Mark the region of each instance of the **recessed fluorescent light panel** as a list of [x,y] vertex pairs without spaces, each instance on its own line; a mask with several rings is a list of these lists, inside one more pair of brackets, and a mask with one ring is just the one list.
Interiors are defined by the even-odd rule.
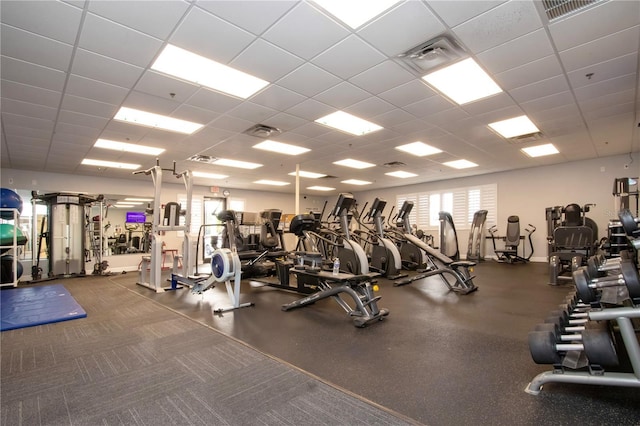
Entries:
[[400,0],[351,0],[347,1],[343,0],[315,0],[315,3],[352,28],[355,29],[379,15],[390,8]]
[[332,164],[334,164],[353,168],[360,169],[368,168],[376,166],[373,164],[357,160],[351,159],[345,159],[343,160],[337,161]]
[[505,138],[510,138],[539,132],[539,130],[526,115],[516,117],[488,124],[491,128]]
[[115,204],[111,206],[115,208],[132,208],[136,206],[129,204]]
[[395,171],[393,172],[385,173],[385,175],[386,175],[399,178],[406,178],[415,177],[419,175],[413,173],[402,171]]
[[225,93],[245,99],[249,97],[269,84],[268,82],[196,54],[172,45],[167,45],[154,63],[151,68],[157,71]]
[[134,201],[149,202],[153,201],[153,198],[130,198],[128,197],[123,200],[125,201]]
[[367,185],[372,183],[370,182],[361,180],[353,179],[348,179],[350,180],[341,181],[341,183],[355,185]]
[[268,180],[262,179],[264,180],[259,180],[254,182],[254,183],[259,184],[275,186],[285,186],[291,184],[287,182]]
[[[316,178],[321,178],[327,176],[326,174],[304,171],[300,170],[298,173],[299,177],[318,179]],[[292,172],[288,174],[291,176],[296,176],[296,172]]]
[[187,121],[148,112],[125,107],[121,107],[113,119],[120,121],[138,125],[186,134],[192,134],[204,126],[201,124]]
[[555,154],[558,154],[559,152],[556,147],[552,144],[543,144],[545,145],[534,146],[521,149],[524,153],[531,157],[537,157]]
[[421,77],[428,83],[442,93],[460,105],[464,104],[502,92],[502,90],[491,78],[471,57]]
[[124,152],[141,154],[148,155],[158,155],[165,151],[165,149],[146,146],[138,145],[103,139],[98,139],[94,145],[94,147],[107,149],[119,151]]
[[142,167],[138,164],[125,163],[106,161],[91,159],[83,159],[81,164],[101,167],[112,168],[125,169],[134,170]]
[[442,163],[447,166],[458,169],[463,169],[468,168],[477,167],[478,165],[474,163],[467,160],[461,159],[463,160],[459,160]]
[[194,177],[199,177],[211,179],[224,179],[228,177],[227,175],[216,174],[212,173],[208,173],[204,172],[194,171],[193,174]]
[[261,164],[241,161],[229,159],[220,158],[213,162],[213,164],[218,165],[232,167],[247,169],[253,169],[258,168],[264,166]]
[[431,146],[419,141],[395,147],[395,149],[400,150],[419,157],[431,155],[443,152],[441,150]]
[[282,154],[291,155],[297,155],[305,153],[311,150],[310,149],[284,143],[266,140],[262,142],[253,146],[253,148],[274,152]]
[[307,187],[308,190],[323,191],[331,191],[336,189],[331,187],[317,186],[310,186],[312,187]]
[[142,205],[145,203],[141,202],[136,202],[126,201],[120,202],[122,201],[118,201],[117,200],[116,205],[126,205],[133,206]]
[[342,111],[336,111],[336,112],[315,120],[315,122],[333,128],[358,136],[364,135],[373,132],[383,129],[382,127],[370,122]]

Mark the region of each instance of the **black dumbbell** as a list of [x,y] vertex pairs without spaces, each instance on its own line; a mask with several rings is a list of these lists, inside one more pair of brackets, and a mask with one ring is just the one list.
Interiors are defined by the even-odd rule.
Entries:
[[625,285],[632,300],[640,299],[640,278],[637,270],[632,261],[622,261],[620,264],[620,274],[613,276],[609,276],[597,278],[592,278],[585,267],[580,268],[572,273],[574,282],[579,298],[585,303],[590,303],[596,301],[598,297],[597,289],[607,287]]
[[632,238],[636,238],[640,237],[640,229],[638,225],[639,219],[634,217],[629,209],[622,209],[618,215],[622,226],[625,232],[628,236]]
[[553,324],[538,325],[536,330],[529,332],[528,337],[530,351],[533,361],[539,364],[560,364],[567,351],[584,351],[590,363],[605,366],[618,366],[618,356],[610,333],[606,327],[586,328],[575,334],[563,334],[556,328],[552,328]]

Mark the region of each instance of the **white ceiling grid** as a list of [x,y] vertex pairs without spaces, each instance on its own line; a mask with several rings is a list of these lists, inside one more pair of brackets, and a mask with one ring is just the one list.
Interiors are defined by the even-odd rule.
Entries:
[[[166,148],[159,161],[167,165],[176,160],[179,168],[228,175],[222,182],[196,177],[196,184],[265,190],[252,182],[262,178],[289,182],[293,185],[267,190],[293,192],[295,178],[288,175],[299,164],[302,169],[336,176],[323,180],[302,179],[302,189],[317,183],[343,192],[361,188],[340,183],[345,179],[358,179],[373,182],[368,188],[383,188],[639,151],[639,96],[640,1],[604,0],[592,7],[550,23],[537,1],[430,1],[404,0],[354,31],[311,1],[244,0],[228,1],[2,1],[0,5],[0,70],[2,167],[86,175],[98,174],[97,168],[79,164],[85,158],[139,163],[144,169],[155,165],[155,158],[93,148],[96,139],[102,138]],[[460,107],[436,92],[397,59],[397,55],[443,34],[452,38],[493,77],[504,92]],[[269,81],[267,87],[244,101],[149,69],[164,46],[170,43]],[[113,120],[114,113],[123,105],[205,124],[201,130],[190,136],[131,125]],[[506,140],[487,128],[488,123],[523,114],[528,114],[544,135],[541,140],[516,143]],[[383,126],[384,130],[356,137],[318,124],[314,120],[341,109]],[[310,152],[297,156],[280,155],[251,148],[261,140],[243,133],[258,122],[283,131],[273,139],[309,148]],[[186,161],[197,153],[264,164],[253,171]],[[427,157],[414,157],[394,147],[419,140],[441,149],[442,153]],[[519,148],[553,142],[561,154],[529,159]],[[359,171],[332,164],[347,157],[373,163],[377,166]],[[464,158],[480,165],[475,168],[454,171],[441,163]],[[101,176],[137,179],[128,170],[101,169]],[[391,178],[384,173],[399,169],[418,175],[407,179]],[[384,163],[397,161],[406,165],[395,168],[384,167]]]

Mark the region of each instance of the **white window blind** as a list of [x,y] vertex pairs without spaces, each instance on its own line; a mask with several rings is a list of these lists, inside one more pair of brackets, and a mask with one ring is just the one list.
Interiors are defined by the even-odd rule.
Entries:
[[[198,196],[192,195],[191,216],[191,220],[190,233],[196,235],[198,232],[200,227],[203,223],[203,215],[204,201],[203,196]],[[181,209],[185,209],[187,202],[187,198],[186,194],[179,194],[177,202],[181,205]],[[180,225],[184,227],[185,220],[184,216],[180,216]]]
[[439,225],[439,211],[445,211],[450,213],[458,229],[469,229],[476,211],[481,210],[487,210],[487,224],[495,224],[497,208],[497,183],[478,186],[408,194],[399,194],[395,200],[399,209],[405,200],[414,201],[414,208],[410,216],[411,224],[415,224],[421,229],[437,229]]

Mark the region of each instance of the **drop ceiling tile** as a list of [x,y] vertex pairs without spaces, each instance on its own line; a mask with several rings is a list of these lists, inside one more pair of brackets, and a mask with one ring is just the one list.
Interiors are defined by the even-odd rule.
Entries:
[[536,123],[543,125],[547,121],[571,119],[576,117],[580,117],[580,111],[578,107],[575,103],[571,103],[553,108],[534,111],[528,113],[529,118]]
[[504,92],[466,104],[460,107],[462,109],[471,115],[481,115],[493,111],[499,111],[507,109],[512,109],[516,108],[516,105],[508,94]]
[[62,95],[61,92],[44,89],[3,79],[1,80],[0,91],[3,99],[12,99],[27,102],[36,103],[40,105],[55,108],[59,106]]
[[635,26],[625,30],[597,39],[559,53],[564,68],[569,72],[603,62],[615,57],[638,51],[640,39],[640,26]]
[[69,69],[73,46],[58,41],[2,24],[1,28],[0,37],[0,47],[2,55],[54,69],[65,71]]
[[370,97],[345,109],[345,111],[364,119],[371,121],[371,117],[383,114],[388,112],[394,110],[394,106],[391,104],[379,98],[374,97]]
[[77,49],[75,55],[71,72],[77,75],[99,81],[127,88],[131,87],[140,77],[144,69],[139,67],[82,49]]
[[524,109],[527,114],[538,111],[544,110],[575,103],[571,92],[561,92],[559,93],[530,101],[521,103],[522,108]]
[[437,96],[433,96],[406,106],[403,109],[408,112],[419,118],[423,118],[437,112],[456,107],[453,103],[444,97],[439,95]]
[[118,110],[117,106],[110,104],[94,101],[90,99],[70,95],[66,95],[63,99],[61,106],[61,109],[79,113],[87,114],[100,117],[112,118]]
[[263,33],[266,29],[270,27],[298,2],[295,1],[276,0],[278,1],[264,0],[257,1],[251,0],[236,1],[204,0],[199,0],[196,6],[208,11],[229,22],[254,34],[259,35]]
[[18,126],[20,127],[36,129],[53,132],[54,128],[54,122],[50,120],[47,120],[34,117],[29,117],[21,115],[11,114],[3,110],[2,113],[2,119],[5,124]]
[[443,33],[446,29],[438,19],[422,2],[407,1],[387,12],[377,19],[357,31],[358,35],[386,55],[392,57],[400,54]]
[[469,118],[469,116],[463,109],[459,108],[453,108],[438,113],[432,114],[428,116],[423,118],[426,122],[440,127],[449,130],[454,129],[458,126],[460,121]]
[[18,126],[10,124],[4,124],[3,128],[5,136],[20,136],[32,138],[36,139],[49,140],[52,135],[52,131],[50,130],[37,129]]
[[83,26],[83,30],[79,39],[78,46],[89,51],[96,53],[137,66],[146,67],[159,52],[162,42],[159,40],[92,14],[87,13]]
[[252,42],[255,36],[199,8],[192,8],[168,42],[177,46],[221,63],[227,64]]
[[2,71],[2,79],[36,87],[55,91],[62,92],[65,81],[65,73],[60,71],[11,58],[2,55],[0,65]]
[[219,117],[222,114],[206,109],[204,109],[184,104],[179,105],[171,115],[174,117],[180,117],[187,120],[199,123],[206,125],[213,120]]
[[514,88],[534,83],[543,79],[547,79],[562,74],[562,69],[555,55],[551,55],[546,57],[503,72],[495,75],[494,79],[499,86],[504,90],[510,90]]
[[487,1],[473,0],[459,0],[455,2],[432,0],[426,2],[430,8],[434,10],[437,14],[445,23],[448,27],[454,27],[501,4],[506,0]]
[[47,37],[69,44],[74,44],[78,32],[82,14],[82,10],[61,2],[47,1],[2,1],[2,7],[1,22]]
[[224,115],[214,120],[209,124],[210,126],[233,132],[237,132],[239,133],[243,132],[247,129],[255,124],[254,122],[233,117],[226,115]]
[[287,109],[286,113],[312,121],[334,112],[334,109],[330,106],[312,99],[308,99],[291,108]]
[[56,116],[57,110],[56,108],[52,108],[32,103],[9,99],[5,99],[2,103],[2,109],[3,113],[7,113],[48,120],[54,120]]
[[161,6],[156,3],[147,1],[131,1],[127,3],[127,7],[123,8],[118,2],[106,1],[88,2],[88,10],[94,14],[134,29],[157,38],[166,38],[174,28],[187,9],[190,4],[184,1],[163,0]]
[[200,88],[197,92],[188,99],[187,104],[201,108],[208,109],[216,112],[223,113],[235,107],[240,104],[242,100],[211,90],[204,88]]
[[311,138],[320,138],[324,135],[330,132],[330,129],[326,127],[318,125],[312,122],[307,122],[307,123],[297,127],[290,132],[292,133],[306,137]]
[[415,118],[413,115],[399,109],[395,109],[376,116],[372,118],[372,121],[385,128],[394,129],[395,126],[399,125],[408,121],[415,120]]
[[313,59],[312,63],[343,79],[347,79],[357,74],[359,74],[384,61],[386,57],[356,36],[351,35],[328,49]]
[[511,1],[502,4],[454,28],[456,34],[464,44],[475,54],[497,46],[541,28],[542,23],[533,2],[517,1]]
[[306,97],[277,85],[269,85],[269,86],[251,98],[251,102],[259,104],[279,111],[283,111],[307,99]]
[[567,91],[569,90],[569,86],[564,75],[559,75],[557,76],[546,79],[524,86],[514,88],[509,91],[509,94],[518,102],[524,102],[542,97],[551,95],[555,93]]
[[581,111],[589,111],[593,111],[601,108],[605,108],[611,105],[633,104],[635,97],[635,89],[626,90],[626,91],[611,93],[586,100],[579,101]]
[[82,126],[92,127],[96,129],[101,129],[105,127],[110,118],[99,117],[93,116],[87,114],[83,114],[70,111],[61,110],[59,117],[59,122],[75,125]]
[[250,102],[244,102],[239,105],[225,114],[235,117],[254,122],[255,124],[262,123],[264,120],[277,114],[279,111]]
[[[263,124],[278,128],[284,132],[287,132],[293,129],[296,129],[309,121],[290,114],[283,113],[279,113],[275,115],[265,120],[264,120]],[[289,135],[289,133],[286,134]]]
[[610,1],[601,3],[582,12],[550,24],[549,31],[558,50],[563,51],[620,31],[627,28],[638,25],[638,16],[640,16],[640,2],[634,1]]
[[164,74],[149,70],[145,72],[137,83],[134,88],[138,93],[143,93],[174,102],[183,102],[187,101],[199,90],[200,86],[181,80],[173,78]]
[[136,91],[131,91],[124,101],[123,106],[130,108],[138,109],[164,115],[172,115],[172,112],[178,107],[179,103],[173,100],[159,97]]
[[[622,104],[608,105],[604,107],[591,111],[585,111],[585,118],[589,123],[593,120],[597,120],[609,117],[615,117],[634,112],[634,108],[633,102]],[[628,129],[632,129],[634,126],[632,122],[627,122],[625,127]]]
[[388,60],[368,70],[349,79],[349,82],[373,94],[378,94],[389,90],[397,86],[399,86],[415,79],[415,77],[395,62]]
[[421,80],[415,79],[403,84],[402,84],[379,94],[378,97],[400,108],[427,98],[433,96],[438,95],[432,89]]
[[337,109],[342,109],[365,99],[370,96],[370,94],[359,88],[347,82],[343,82],[315,96],[314,99]]
[[335,44],[348,35],[348,31],[344,28],[308,4],[299,2],[295,7],[263,34],[263,38],[299,57],[308,60]]
[[339,83],[340,79],[309,63],[306,63],[291,73],[279,80],[277,84],[288,89],[305,96],[311,97],[332,87]]
[[91,139],[94,141],[99,137],[102,130],[102,128],[88,127],[85,124],[79,125],[60,122],[56,124],[54,139],[63,137],[65,138],[69,135],[75,135],[79,137]]
[[519,37],[477,54],[480,64],[484,67],[491,73],[496,74],[554,54],[554,50],[545,30],[539,29]]
[[305,62],[303,60],[266,41],[258,38],[229,64],[234,68],[245,72],[270,82],[274,82],[297,68]]
[[636,84],[636,73],[627,75],[611,79],[580,87],[574,90],[576,98],[579,102],[582,101],[618,92],[629,90],[634,88]]
[[[638,54],[635,52],[630,54],[584,68],[568,73],[569,81],[574,89],[580,87],[599,83],[604,81],[616,79],[622,76],[637,73],[638,67]],[[623,90],[612,87],[612,90],[618,91]],[[590,76],[587,74],[593,74]]]

